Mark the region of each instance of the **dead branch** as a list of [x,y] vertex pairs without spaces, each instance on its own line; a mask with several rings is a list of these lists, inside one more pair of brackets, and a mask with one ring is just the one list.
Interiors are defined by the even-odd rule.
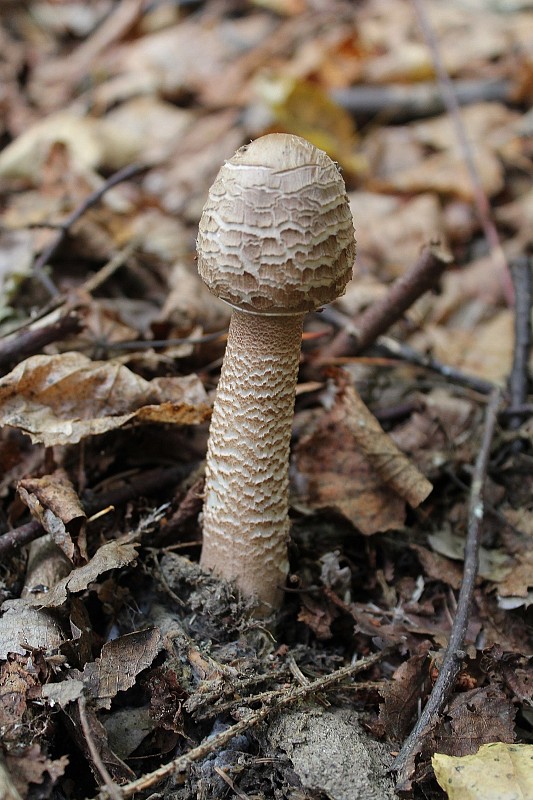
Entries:
[[340,356],[351,356],[361,353],[374,343],[379,336],[389,330],[392,325],[397,322],[416,300],[428,291],[436,287],[442,275],[452,260],[451,256],[443,251],[437,244],[430,244],[424,248],[418,260],[413,267],[398,279],[380,301],[372,305],[355,320],[338,333],[330,344],[323,349],[316,363],[323,364]]
[[415,767],[415,758],[424,740],[436,724],[439,716],[449,700],[455,681],[465,657],[464,644],[477,573],[481,530],[484,517],[484,504],[483,495],[490,455],[490,450],[496,424],[498,409],[501,399],[501,392],[497,390],[492,393],[487,406],[482,443],[475,465],[470,494],[467,537],[465,543],[463,577],[458,599],[457,608],[445,654],[440,671],[427,702],[417,723],[405,742],[394,762],[391,769],[397,772],[397,788],[401,790],[409,788],[411,776]]
[[[523,256],[515,261],[511,267],[515,296],[515,337],[512,369],[509,380],[510,402],[510,411],[526,403],[528,392],[528,367],[531,348],[531,315],[533,283],[533,260],[527,256]],[[521,415],[517,414],[510,417],[508,424],[511,429],[518,429],[522,422]]]
[[[356,85],[331,91],[331,95],[336,102],[355,116],[372,115],[383,115],[388,121],[403,122],[442,113],[445,109],[441,93],[432,81],[419,83],[384,85]],[[512,82],[505,80],[455,80],[453,84],[453,91],[459,105],[467,105],[480,102],[508,102],[512,93]]]
[[74,311],[70,311],[56,321],[44,326],[22,332],[2,341],[0,345],[0,371],[5,371],[29,356],[40,353],[46,345],[61,340],[66,337],[80,332],[83,326],[79,315]]
[[[195,748],[148,774],[124,786],[118,788],[121,798],[128,798],[139,792],[153,787],[166,778],[186,771],[192,763],[198,761],[226,744],[236,736],[256,726],[274,712],[291,705],[299,700],[330,688],[346,678],[365,670],[381,660],[392,652],[392,648],[386,648],[380,652],[342,668],[326,676],[317,679],[306,685],[290,688],[275,702],[260,709],[249,713],[241,720],[220,733],[207,739]],[[109,800],[110,794],[104,786],[94,800]]]
[[33,273],[47,290],[52,297],[58,297],[59,291],[51,279],[44,270],[50,259],[66,238],[71,227],[92,207],[98,203],[107,191],[118,184],[144,171],[148,167],[138,164],[131,164],[113,174],[99,187],[85,198],[83,202],[60,224],[56,234],[50,243],[42,252],[35,262],[33,268]]

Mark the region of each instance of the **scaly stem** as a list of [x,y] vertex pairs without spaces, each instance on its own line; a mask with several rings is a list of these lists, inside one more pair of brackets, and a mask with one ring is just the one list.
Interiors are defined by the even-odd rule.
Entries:
[[258,612],[264,614],[281,604],[284,583],[288,571],[287,544],[289,533],[288,504],[288,462],[303,320],[303,314],[291,316],[263,316],[233,310],[227,346],[211,422],[207,460],[201,565],[227,580],[234,581],[245,596],[255,596],[262,602]]

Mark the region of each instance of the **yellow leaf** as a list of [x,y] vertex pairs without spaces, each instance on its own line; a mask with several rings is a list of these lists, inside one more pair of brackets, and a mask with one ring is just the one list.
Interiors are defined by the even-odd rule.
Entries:
[[453,757],[438,753],[433,756],[432,763],[438,783],[448,795],[449,800],[525,800],[533,797],[533,745],[491,743],[481,746],[476,754],[463,757]]
[[312,82],[265,71],[257,80],[256,89],[264,103],[270,107],[276,126],[284,131],[304,137],[329,154],[331,158],[339,162],[342,168],[351,174],[361,174],[365,169],[365,160],[356,150],[357,136],[353,119],[341,106],[334,102],[322,88]]

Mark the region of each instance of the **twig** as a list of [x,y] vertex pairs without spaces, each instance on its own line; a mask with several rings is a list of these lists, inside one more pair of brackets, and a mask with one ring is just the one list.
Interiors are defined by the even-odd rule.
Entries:
[[27,523],[0,535],[0,558],[4,557],[12,550],[17,549],[31,542],[45,534],[45,530],[39,522],[34,519]]
[[497,230],[492,218],[489,200],[484,190],[471,145],[467,135],[452,81],[445,67],[441,54],[439,44],[426,13],[423,0],[412,0],[415,11],[424,39],[430,50],[439,86],[453,125],[457,139],[463,152],[464,161],[470,176],[474,194],[474,200],[480,223],[492,257],[496,265],[502,268],[502,287],[508,304],[512,306],[514,302],[514,294],[507,260],[502,247]]
[[[331,91],[331,95],[336,102],[352,114],[359,116],[364,115],[383,115],[389,121],[408,121],[415,118],[428,117],[442,112],[445,108],[441,93],[433,82],[383,85],[357,85]],[[458,80],[453,82],[453,90],[459,104],[464,105],[481,102],[509,101],[512,91],[512,83],[507,80]]]
[[229,787],[240,800],[251,800],[250,796],[241,791],[227,773],[219,767],[215,765],[214,770]]
[[406,788],[415,766],[414,761],[416,755],[420,750],[423,740],[432,730],[449,699],[451,692],[465,655],[463,650],[472,598],[477,574],[481,527],[484,516],[484,504],[483,495],[491,448],[501,396],[500,391],[496,390],[491,395],[486,412],[483,437],[473,474],[469,503],[468,528],[465,544],[463,577],[458,599],[456,612],[441,669],[425,706],[417,723],[405,742],[394,762],[391,769],[397,772],[397,788]]
[[29,330],[4,340],[0,343],[0,372],[21,361],[28,356],[41,352],[44,347],[53,342],[58,341],[69,335],[77,333],[82,329],[82,323],[75,311],[70,311],[51,324]]
[[[509,381],[510,401],[511,410],[522,405],[526,402],[528,393],[528,366],[531,347],[532,278],[533,261],[529,256],[523,256],[513,263],[511,269],[515,294],[515,335],[513,363]],[[516,429],[520,427],[522,420],[519,414],[509,417],[509,428]]]
[[103,196],[109,189],[141,172],[146,169],[146,165],[135,164],[129,165],[113,174],[97,189],[87,196],[84,200],[60,225],[56,234],[34,263],[33,270],[34,274],[40,281],[52,297],[59,296],[59,291],[53,282],[44,271],[44,267],[65,239],[71,227],[92,207],[98,203]]
[[[125,503],[141,494],[148,495],[159,491],[169,486],[173,486],[187,474],[188,468],[184,464],[166,469],[155,469],[142,472],[130,478],[128,482],[123,485],[111,490],[97,494],[88,493],[88,498],[84,500],[83,505],[88,517],[110,506],[117,506]],[[45,533],[44,529],[36,519],[31,521],[19,527],[0,535],[0,559],[13,550],[19,548],[40,537]]]
[[377,346],[387,354],[413,364],[435,372],[453,383],[464,386],[481,394],[488,395],[497,388],[495,384],[471,374],[466,373],[456,368],[441,362],[431,356],[422,354],[408,345],[399,342],[387,336],[378,337]]
[[[121,798],[128,798],[139,792],[152,787],[169,777],[185,771],[193,763],[205,757],[214,751],[224,746],[236,736],[252,728],[261,722],[274,712],[291,705],[299,700],[325,690],[346,678],[365,670],[379,661],[392,652],[392,648],[386,648],[380,652],[342,668],[328,675],[312,681],[308,685],[291,688],[276,702],[246,715],[246,717],[220,733],[207,739],[195,748],[148,774],[134,781],[119,788]],[[108,800],[109,795],[104,786],[97,796],[98,800]]]
[[114,782],[103,762],[92,736],[86,714],[86,704],[85,697],[79,697],[77,703],[81,726],[93,763],[104,783],[108,796],[113,800],[121,800],[121,796],[119,788]]
[[85,292],[91,294],[112,276],[129,258],[138,246],[138,242],[134,239],[118,252],[94,274],[89,277],[82,285],[79,289],[80,293]]
[[364,351],[382,334],[389,330],[392,325],[399,320],[418,298],[437,285],[440,278],[453,259],[447,255],[435,243],[425,247],[415,265],[397,280],[382,299],[368,308],[358,319],[353,321],[336,335],[332,342],[323,349],[316,363],[323,364],[336,357],[355,355]]

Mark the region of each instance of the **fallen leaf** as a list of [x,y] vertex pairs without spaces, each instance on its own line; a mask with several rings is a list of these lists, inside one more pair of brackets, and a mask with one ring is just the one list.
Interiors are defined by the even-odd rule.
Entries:
[[429,668],[428,657],[426,653],[412,656],[395,670],[392,680],[383,684],[379,691],[383,701],[380,707],[379,719],[387,733],[388,738],[394,743],[400,743],[405,739],[417,718],[420,700],[426,696],[429,690]]
[[27,797],[30,784],[42,784],[48,774],[53,784],[63,775],[69,763],[69,758],[65,755],[57,759],[50,759],[42,751],[37,743],[17,753],[8,753],[5,758],[6,764],[15,786],[18,790],[21,797]]
[[0,665],[0,728],[4,745],[12,742],[16,743],[19,736],[18,732],[23,724],[28,724],[28,720],[24,719],[29,700],[29,695],[38,693],[39,681],[36,675],[27,669],[27,665],[15,660],[10,660]]
[[39,650],[52,652],[58,649],[64,639],[63,631],[55,618],[47,611],[37,608],[32,608],[26,599],[16,599],[5,601],[2,605],[3,615],[0,620],[0,659],[7,659],[9,654],[27,655],[30,651]]
[[118,692],[127,690],[134,685],[138,674],[143,670],[150,666],[161,648],[161,635],[158,629],[152,628],[123,635],[103,645],[100,657],[95,661],[87,663],[79,676],[88,693],[96,700],[96,707],[110,709],[111,702]]
[[434,735],[436,743],[435,750],[452,755],[462,756],[472,754],[482,745],[492,741],[513,742],[515,737],[514,724],[515,711],[512,703],[502,690],[495,686],[485,686],[456,694],[448,704],[441,722]]
[[[502,582],[513,570],[513,565],[510,556],[502,549],[493,548],[489,549],[481,546],[479,553],[479,573],[480,577],[496,582]],[[464,557],[465,536],[456,533],[448,527],[435,533],[428,534],[428,541],[435,552],[450,559],[463,561]]]
[[49,446],[75,443],[88,436],[101,434],[118,428],[133,420],[179,424],[200,424],[209,418],[210,410],[206,403],[197,399],[206,395],[198,378],[170,378],[147,381],[117,362],[93,362],[82,354],[73,352],[55,356],[34,356],[21,363],[10,373],[0,380],[0,424],[11,425],[30,435],[33,442]]
[[22,500],[28,507],[33,515],[52,536],[54,541],[71,561],[75,560],[76,554],[84,560],[88,560],[85,538],[85,528],[86,516],[79,499],[78,495],[64,470],[56,470],[53,474],[39,478],[25,478],[19,482],[17,489]]
[[73,570],[53,587],[48,594],[44,595],[33,601],[29,597],[28,604],[40,607],[55,608],[62,606],[67,600],[69,595],[84,591],[94,581],[105,572],[131,564],[138,557],[135,544],[112,541],[99,548],[91,560],[85,565]]
[[508,744],[496,742],[484,744],[475,754],[462,757],[455,757],[437,753],[433,756],[432,763],[438,783],[447,793],[449,800],[524,800],[533,796],[533,745],[521,744]]
[[52,146],[60,142],[67,147],[73,164],[82,172],[91,171],[101,167],[106,167],[111,170],[117,170],[132,162],[137,156],[138,141],[128,134],[127,130],[117,125],[113,125],[105,120],[77,116],[70,112],[60,112],[37,122],[0,152],[0,176],[7,178],[24,178],[33,182],[39,178],[40,170]]

